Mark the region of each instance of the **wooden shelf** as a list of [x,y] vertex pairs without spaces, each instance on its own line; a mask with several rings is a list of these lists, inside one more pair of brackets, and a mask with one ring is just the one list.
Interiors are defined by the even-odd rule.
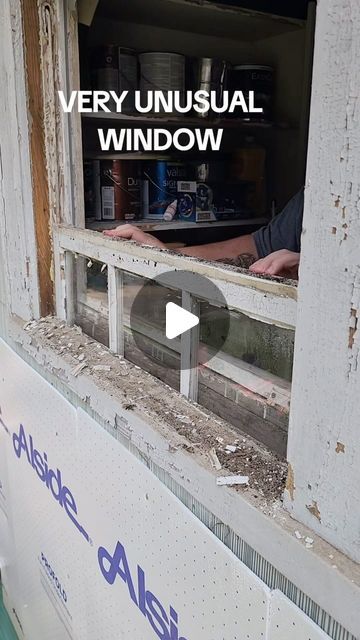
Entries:
[[[178,127],[180,125],[203,128],[210,127],[234,128],[255,129],[270,129],[275,126],[281,128],[280,126],[273,123],[249,122],[236,118],[216,119],[204,118],[191,116],[154,115],[127,114],[112,112],[110,113],[101,111],[96,113],[81,113],[83,121],[88,122],[92,120],[95,121],[108,122],[122,124],[131,124],[135,126],[142,125],[162,125]],[[287,130],[287,126],[281,127]]]
[[113,229],[123,224],[131,224],[140,228],[144,231],[161,231],[176,230],[223,227],[232,227],[255,226],[267,224],[269,219],[265,217],[253,218],[230,220],[224,220],[204,222],[188,222],[180,220],[174,220],[169,222],[151,219],[144,219],[136,221],[87,221],[86,227],[92,230],[101,231],[109,229]]
[[225,37],[248,42],[252,42],[304,28],[305,20],[291,18],[247,9],[231,5],[220,5],[213,1],[202,0],[200,4],[199,0],[152,0],[148,3],[141,0],[116,0],[102,0],[101,7],[101,16],[109,20],[143,24],[174,29],[174,24],[178,30],[220,37]]

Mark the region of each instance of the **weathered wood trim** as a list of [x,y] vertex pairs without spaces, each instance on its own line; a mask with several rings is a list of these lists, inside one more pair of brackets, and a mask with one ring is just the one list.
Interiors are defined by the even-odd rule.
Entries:
[[119,355],[124,356],[124,316],[123,293],[123,274],[120,270],[116,269],[112,266],[108,266],[108,303],[109,325],[109,344],[110,350]]
[[22,16],[20,0],[12,0],[0,4],[0,123],[0,210],[0,231],[3,243],[3,247],[5,283],[7,296],[8,311],[24,319],[39,316],[39,296],[35,233],[33,215],[33,205],[29,145],[29,127],[25,77]]
[[50,212],[48,178],[45,147],[43,88],[41,67],[40,26],[38,3],[31,0],[21,0],[23,20],[25,56],[27,83],[28,104],[30,127],[30,151],[32,174],[33,206],[34,210],[35,229],[37,245],[37,257],[40,299],[40,307],[41,315],[47,315],[53,312],[53,284],[51,275],[52,259],[52,246],[50,232]]
[[[198,402],[198,358],[200,334],[199,325],[181,335],[181,361],[180,384],[180,392],[194,402]],[[182,295],[182,308],[197,316],[200,316],[200,303],[189,293],[183,290]]]
[[[282,327],[296,327],[296,287],[279,281],[271,281],[239,272],[231,268],[221,267],[212,263],[150,247],[145,247],[129,242],[119,242],[103,236],[96,232],[60,226],[56,230],[57,241],[62,248],[147,278],[156,278],[161,283],[161,276],[165,271],[186,270],[206,277],[218,287],[231,309],[239,310],[253,318]],[[196,282],[189,293],[202,297],[203,292],[196,289]],[[222,304],[223,299],[217,301]]]
[[360,447],[359,443],[360,335],[359,329],[360,305],[360,261],[359,256],[360,234],[360,105],[359,93],[360,79],[360,5],[358,0],[319,0],[317,10],[308,157],[299,288],[299,300],[289,432],[288,458],[290,467],[286,497],[286,504],[291,513],[354,560],[360,563]]

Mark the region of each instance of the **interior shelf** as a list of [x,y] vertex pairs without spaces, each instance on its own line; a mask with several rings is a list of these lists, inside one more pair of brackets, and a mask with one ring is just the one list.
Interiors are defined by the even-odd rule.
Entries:
[[264,13],[230,5],[219,4],[213,1],[200,0],[153,0],[145,3],[141,0],[119,0],[115,2],[111,0],[101,0],[101,13],[104,18],[118,21],[139,23],[145,25],[155,25],[159,27],[167,27],[176,25],[176,29],[196,33],[205,34],[209,36],[224,37],[236,40],[250,42],[287,33],[291,31],[304,28],[305,24],[304,20],[297,19]]
[[134,221],[124,221],[120,220],[112,221],[87,221],[87,228],[92,230],[101,231],[109,229],[113,229],[123,224],[131,224],[140,228],[144,231],[161,231],[183,229],[194,229],[222,227],[244,227],[254,225],[263,225],[268,222],[268,218],[264,217],[253,217],[244,219],[211,221],[207,222],[188,222],[180,220],[174,220],[169,222],[151,219],[145,219]]
[[244,130],[257,129],[270,129],[274,126],[287,129],[287,126],[275,125],[273,123],[247,122],[241,119],[234,118],[220,119],[215,120],[208,118],[165,115],[157,115],[127,114],[112,112],[110,113],[102,111],[93,113],[81,113],[83,121],[105,121],[113,123],[155,125],[165,124],[168,126],[186,125],[206,128],[207,127],[240,128],[244,128]]

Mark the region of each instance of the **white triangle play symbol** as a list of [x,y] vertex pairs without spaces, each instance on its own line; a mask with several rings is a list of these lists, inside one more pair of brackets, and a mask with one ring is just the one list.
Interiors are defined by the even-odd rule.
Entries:
[[199,324],[199,318],[195,315],[185,310],[176,304],[171,302],[166,304],[166,337],[171,340],[191,329]]

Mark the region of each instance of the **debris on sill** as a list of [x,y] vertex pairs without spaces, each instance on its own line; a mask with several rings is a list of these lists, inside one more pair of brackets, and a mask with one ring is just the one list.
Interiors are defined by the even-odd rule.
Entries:
[[[177,392],[124,358],[114,354],[103,345],[83,333],[78,326],[69,327],[62,321],[53,317],[48,317],[29,322],[25,328],[33,349],[38,352],[40,347],[50,350],[61,357],[70,367],[70,373],[76,377],[81,374],[95,379],[98,387],[113,397],[117,397],[125,410],[137,412],[160,425],[164,436],[169,438],[169,443],[174,451],[182,449],[197,457],[199,463],[223,472],[223,476],[240,476],[248,478],[248,484],[230,485],[232,490],[247,494],[249,498],[263,512],[273,518],[278,517],[287,474],[286,462],[249,437],[206,409],[181,397]],[[159,384],[166,390],[166,394],[159,394]],[[53,372],[59,376],[59,368]],[[47,360],[51,370],[51,359]],[[66,381],[65,372],[62,377]]]
[[71,374],[75,377],[76,377],[88,366],[86,362],[82,362],[76,366],[75,367],[71,372]]
[[211,448],[213,449],[210,449],[209,454],[210,461],[215,470],[220,471],[222,468],[222,466],[218,458],[215,448]]
[[215,483],[219,486],[225,486],[244,485],[248,485],[249,483],[249,477],[247,476],[236,475],[234,476],[222,476],[217,478]]

